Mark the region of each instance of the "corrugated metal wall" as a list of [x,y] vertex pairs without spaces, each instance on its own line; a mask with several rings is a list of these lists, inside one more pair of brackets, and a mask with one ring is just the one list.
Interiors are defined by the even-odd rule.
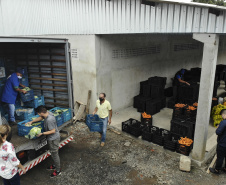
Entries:
[[184,5],[160,3],[154,7],[149,5],[144,5],[140,3],[140,0],[113,0],[109,1],[103,0],[0,0],[0,36],[21,35],[32,35],[55,34],[99,34],[122,33],[189,33],[193,32],[222,33],[226,33],[226,11],[221,11],[220,16],[208,13],[208,8],[203,8]]

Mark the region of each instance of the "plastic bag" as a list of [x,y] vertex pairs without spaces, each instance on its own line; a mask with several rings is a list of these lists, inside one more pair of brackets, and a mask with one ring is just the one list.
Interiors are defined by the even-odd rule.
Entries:
[[16,111],[15,111],[17,116],[20,116],[24,114],[25,113],[32,114],[32,113],[34,110],[34,108],[18,108],[20,109],[16,109]]

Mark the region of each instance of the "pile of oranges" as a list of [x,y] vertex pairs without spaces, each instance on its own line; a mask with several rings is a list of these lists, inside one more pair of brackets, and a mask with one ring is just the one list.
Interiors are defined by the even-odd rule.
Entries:
[[150,115],[145,112],[143,114],[142,112],[142,117],[145,118],[151,118],[151,115]]
[[186,137],[180,137],[182,138],[178,141],[180,145],[181,144],[187,146],[191,146],[191,145],[193,142],[193,140]]

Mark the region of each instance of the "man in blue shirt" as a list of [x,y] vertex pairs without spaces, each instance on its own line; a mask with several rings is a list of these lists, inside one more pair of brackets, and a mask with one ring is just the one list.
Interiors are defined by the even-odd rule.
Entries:
[[178,86],[181,86],[179,85],[183,83],[189,85],[190,85],[188,82],[184,81],[184,75],[186,72],[186,70],[184,69],[182,69],[176,73],[174,78],[173,81],[173,96],[175,101],[177,101],[177,96]]
[[184,81],[184,75],[186,71],[185,69],[182,69],[176,73],[174,79],[173,86],[177,86],[181,83],[183,83],[189,85],[190,85],[188,82]]
[[221,113],[223,120],[224,121],[221,121],[216,131],[217,136],[218,134],[217,143],[217,159],[215,168],[209,168],[210,172],[217,174],[219,174],[219,172],[221,169],[223,170],[222,171],[226,172],[226,166],[222,169],[222,166],[224,160],[224,158],[226,162],[226,109],[223,109],[221,112]]
[[26,91],[19,88],[20,85],[23,88],[25,88],[25,86],[21,84],[19,80],[22,79],[22,71],[18,71],[18,72],[12,74],[8,77],[6,82],[5,85],[2,95],[1,100],[7,107],[9,118],[9,122],[10,124],[14,124],[15,122],[15,114],[14,116],[15,108],[15,104],[18,93],[19,92],[24,93],[25,95]]

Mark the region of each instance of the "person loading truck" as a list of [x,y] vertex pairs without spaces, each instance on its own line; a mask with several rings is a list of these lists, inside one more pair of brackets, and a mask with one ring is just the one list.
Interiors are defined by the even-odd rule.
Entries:
[[47,140],[49,148],[54,164],[47,168],[47,170],[54,170],[50,177],[55,177],[59,175],[61,175],[60,160],[58,151],[59,149],[60,138],[60,134],[58,129],[56,120],[53,114],[54,113],[49,112],[44,106],[40,106],[38,107],[37,107],[36,111],[40,117],[37,118],[25,124],[26,125],[30,125],[33,123],[42,121],[44,118],[44,128],[45,132],[39,134],[38,137],[42,136],[43,135],[47,136]]
[[26,94],[27,93],[26,91],[19,88],[20,85],[23,88],[27,87],[23,85],[21,85],[19,80],[22,79],[22,70],[18,70],[17,72],[12,74],[8,77],[6,82],[5,85],[2,95],[1,100],[3,103],[7,108],[9,119],[9,124],[14,125],[12,124],[16,124],[15,117],[15,104],[18,93],[18,92]]

